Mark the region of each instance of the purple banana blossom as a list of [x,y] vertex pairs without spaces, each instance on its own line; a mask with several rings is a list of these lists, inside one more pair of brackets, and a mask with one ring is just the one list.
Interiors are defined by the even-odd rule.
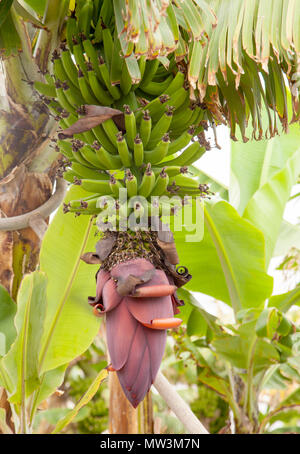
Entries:
[[101,316],[106,315],[107,344],[111,363],[108,370],[116,371],[123,390],[127,398],[135,408],[143,399],[153,383],[161,363],[166,343],[166,329],[180,326],[181,320],[173,316],[179,313],[178,306],[182,303],[175,297],[176,287],[162,269],[157,269],[147,260],[143,258],[137,258],[116,265],[109,271],[100,268],[97,276],[96,297],[89,299],[96,315]]

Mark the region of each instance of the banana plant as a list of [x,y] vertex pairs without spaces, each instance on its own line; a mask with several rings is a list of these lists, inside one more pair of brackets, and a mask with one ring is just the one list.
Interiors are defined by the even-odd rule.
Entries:
[[[238,125],[243,142],[247,142],[246,125],[251,120],[251,136],[261,140],[266,129],[268,138],[278,134],[278,121],[286,133],[288,122],[299,119],[299,47],[298,39],[299,7],[291,0],[274,0],[273,8],[266,8],[268,29],[262,26],[263,2],[234,1],[236,24],[232,23],[232,13],[223,2],[189,1],[158,2],[109,1],[43,2],[1,1],[0,37],[5,74],[8,110],[3,116],[3,183],[6,195],[0,207],[8,217],[37,207],[50,195],[55,171],[72,184],[82,186],[82,192],[70,192],[77,197],[66,200],[63,210],[71,220],[70,233],[75,226],[75,215],[87,215],[87,231],[91,230],[90,216],[97,216],[97,228],[117,225],[117,234],[106,234],[84,258],[88,264],[102,264],[97,276],[96,297],[89,300],[94,315],[106,314],[108,326],[114,327],[113,319],[118,314],[126,314],[128,336],[133,340],[135,331],[139,331],[139,344],[148,346],[148,332],[152,339],[150,347],[134,359],[128,343],[124,343],[123,355],[118,355],[112,328],[108,334],[112,370],[116,370],[125,393],[134,407],[143,399],[155,377],[163,351],[166,329],[177,326],[176,315],[181,304],[174,291],[191,280],[187,267],[175,268],[179,261],[171,232],[163,232],[158,220],[168,208],[174,215],[185,196],[208,198],[211,194],[206,184],[190,176],[191,165],[205,153],[204,130],[211,124],[228,123],[232,139],[236,139]],[[298,156],[294,154],[287,161],[288,165],[270,185],[274,188],[286,179],[281,206],[268,199],[268,187],[263,186],[248,203],[242,221],[227,204],[206,205],[202,215],[206,228],[203,241],[214,258],[221,257],[221,265],[227,264],[231,246],[230,229],[237,220],[239,239],[248,231],[253,247],[249,268],[252,273],[255,269],[261,281],[251,299],[246,292],[253,287],[246,275],[238,279],[239,259],[233,254],[233,266],[223,274],[219,264],[215,267],[223,282],[214,290],[207,284],[208,292],[216,292],[238,311],[244,305],[258,304],[265,299],[270,285],[260,253],[266,242],[268,262],[275,247],[275,235],[263,223],[263,213],[258,207],[269,202],[278,222],[298,168]],[[69,284],[62,292],[58,307],[46,313],[48,331],[39,341],[39,371],[46,373],[72,359],[77,343],[71,342],[62,358],[56,361],[54,341],[62,342],[64,331],[60,316],[70,307],[66,303],[75,276],[80,267],[76,255]],[[13,246],[5,250],[10,267],[2,271],[3,283],[16,300],[24,271],[33,271],[37,263],[40,245],[34,243],[31,229],[18,244],[6,231],[2,242]],[[165,196],[173,200],[159,203],[154,217],[159,228],[154,236],[138,235],[132,227],[150,217],[151,197]],[[41,190],[40,199],[28,204],[28,187],[32,193],[33,181]],[[123,190],[138,198],[128,208],[121,196]],[[26,389],[23,395],[21,430],[26,429]],[[223,245],[218,230],[225,215],[228,220]],[[165,301],[159,312],[149,306],[152,301]],[[58,156],[51,147],[49,137],[55,130],[59,134],[53,140]],[[291,98],[287,98],[284,78],[288,76]],[[262,104],[267,111],[267,121],[261,119]],[[91,339],[83,334],[83,344],[87,347]],[[185,265],[196,267],[189,256]],[[136,377],[135,372],[140,365],[141,375]],[[128,231],[122,231],[124,221]],[[85,246],[86,235],[80,244]]]

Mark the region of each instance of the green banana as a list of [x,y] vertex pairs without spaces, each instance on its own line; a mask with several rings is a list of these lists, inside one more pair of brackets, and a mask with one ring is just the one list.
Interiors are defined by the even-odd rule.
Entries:
[[181,155],[169,161],[166,161],[162,162],[163,167],[164,166],[186,166],[190,165],[197,160],[204,154],[205,150],[205,148],[201,146],[199,142],[194,142],[186,149],[181,153]]
[[72,149],[72,151],[75,162],[77,162],[87,167],[91,166],[90,165],[90,164],[81,154],[80,149],[73,144]]
[[88,58],[95,72],[98,79],[100,80],[103,85],[105,85],[105,84],[98,66],[98,55],[96,50],[92,43],[89,39],[85,39],[82,43],[83,47]]
[[119,191],[120,189],[124,189],[124,186],[121,181],[116,179],[113,175],[111,175],[110,180],[110,188],[112,193],[114,197],[118,198],[119,196]]
[[95,170],[85,166],[77,162],[73,162],[72,165],[72,170],[76,173],[79,178],[96,179],[102,179],[103,177],[103,173],[100,173],[100,171]]
[[78,72],[78,81],[80,90],[83,97],[85,101],[85,103],[93,105],[98,105],[98,101],[92,93],[89,85],[86,80],[84,76],[84,74],[80,68]]
[[88,69],[88,76],[90,88],[100,104],[101,105],[108,106],[112,104],[113,103],[113,99],[111,95],[103,88],[100,82],[97,78],[96,73],[93,69],[93,66],[90,64],[87,65]]
[[75,17],[69,17],[66,22],[66,39],[68,47],[72,53],[73,51],[73,36],[75,39],[78,38],[78,31],[77,22]]
[[98,58],[99,66],[98,66],[103,79],[106,86],[113,99],[117,100],[121,97],[121,93],[118,87],[116,86],[111,84],[110,76],[108,67],[106,65],[104,60],[101,55]]
[[56,91],[56,96],[58,101],[62,108],[66,110],[68,112],[75,114],[76,112],[75,108],[73,106],[67,99],[64,93],[61,82],[60,81],[56,81],[55,83]]
[[89,37],[91,25],[91,23],[93,16],[93,1],[91,0],[86,0],[82,7],[80,9],[80,13],[78,17],[78,27],[79,31],[85,34],[85,36]]
[[192,104],[183,109],[179,112],[178,109],[176,112],[173,116],[172,121],[170,127],[171,131],[176,131],[176,134],[178,130],[185,129],[194,123],[190,120],[192,120],[195,109],[196,106]]
[[96,153],[89,145],[86,145],[81,148],[80,149],[81,154],[86,161],[90,163],[90,165],[97,169],[101,168],[101,164],[98,157]]
[[120,41],[118,38],[118,35],[117,28],[115,28],[114,35],[114,42],[112,58],[111,62],[110,75],[110,80],[112,85],[120,85],[122,74],[122,70],[124,66],[128,66],[124,64],[124,60],[121,57],[121,51],[122,53]]
[[151,193],[154,187],[155,183],[156,180],[155,175],[151,168],[151,164],[149,163],[148,163],[142,179],[141,183],[138,188],[138,194],[145,197],[148,197]]
[[[98,18],[100,14],[100,10],[103,2],[101,1],[103,0],[93,0],[94,8],[94,16],[92,17]],[[95,25],[95,20],[93,19],[94,27]]]
[[161,140],[157,145],[155,149],[151,151],[145,151],[144,154],[144,161],[146,162],[150,162],[151,164],[155,164],[161,162],[165,157],[167,155],[170,142],[170,139],[168,134],[164,134],[164,135]]
[[[160,117],[164,112],[167,105],[166,103],[168,102],[170,98],[169,95],[162,95],[147,103],[144,109],[144,110],[148,110],[150,116],[151,116],[153,122],[153,117],[156,116]],[[143,111],[139,111],[136,116],[137,120],[139,120],[139,119],[143,113]]]
[[145,87],[144,83],[143,86],[140,85],[140,88],[148,95],[150,95],[157,96],[166,91],[170,84],[173,79],[173,77],[171,73],[163,82],[154,82],[153,80],[149,82]]
[[179,69],[175,76],[169,85],[164,91],[164,93],[171,96],[172,94],[177,92],[177,90],[178,90],[184,86],[185,79],[185,75],[184,72]]
[[151,82],[158,68],[159,64],[160,63],[158,59],[154,59],[152,60],[147,60],[143,78],[142,79],[139,85],[139,87],[143,89],[146,86]]
[[82,179],[80,184],[84,190],[95,193],[103,195],[107,195],[111,194],[111,191],[110,184],[109,180],[104,180],[86,179]]
[[81,71],[86,79],[87,81],[88,79],[88,75],[86,65],[86,61],[84,57],[83,50],[83,48],[80,42],[78,42],[76,38],[73,38],[73,53],[76,63],[78,67]]
[[128,168],[126,171],[125,177],[125,181],[128,197],[133,197],[137,195],[138,186],[137,184],[137,180],[136,178]]
[[168,107],[166,111],[155,125],[152,130],[151,133],[147,146],[149,149],[153,149],[162,138],[164,135],[169,129],[170,125],[172,121],[173,113],[173,109],[169,107]]
[[107,62],[109,69],[111,66],[111,64],[113,52],[113,41],[111,33],[109,28],[103,28],[102,33],[103,44],[104,50],[105,61]]
[[170,143],[167,154],[166,156],[171,155],[181,150],[187,146],[189,145],[195,134],[194,133],[194,128],[192,127],[186,131],[182,133],[182,135]]
[[58,146],[62,154],[64,154],[67,158],[72,159],[73,157],[72,149],[72,145],[70,142],[62,140],[58,140],[57,142],[57,146]]
[[57,50],[55,50],[52,54],[53,69],[53,73],[55,77],[55,79],[60,81],[62,82],[69,81],[69,78],[66,72],[62,63],[62,61]]
[[106,150],[112,154],[117,154],[117,150],[113,144],[112,144],[103,128],[103,125],[100,124],[93,128],[92,130],[95,136],[98,141]]
[[117,146],[117,135],[119,134],[119,130],[112,118],[109,119],[102,123],[102,126],[109,139],[116,148]]
[[130,167],[132,164],[132,158],[131,154],[128,149],[127,143],[121,131],[117,136],[117,144],[118,152],[122,162],[125,167]]
[[121,159],[117,156],[112,155],[106,151],[103,147],[98,148],[100,149],[96,149],[96,153],[103,168],[103,169],[108,170],[112,170],[119,169],[123,167]]
[[145,149],[150,139],[150,138],[152,127],[152,121],[148,110],[145,110],[142,118],[140,124],[139,133]]
[[74,106],[76,106],[81,105],[85,103],[85,101],[81,93],[75,86],[71,87],[69,86],[67,82],[63,82],[62,85],[63,91],[66,98],[71,105],[75,108]]
[[77,68],[72,59],[70,51],[67,49],[65,43],[60,44],[61,50],[61,58],[62,64],[68,78],[72,83],[72,84],[78,88],[79,88],[78,84],[77,75],[78,73]]
[[137,131],[136,128],[136,120],[135,116],[133,112],[128,105],[124,105],[125,129],[126,127],[126,139],[129,147],[132,151],[134,149],[134,145]]
[[110,24],[113,14],[113,3],[110,1],[112,0],[103,0],[103,1],[100,12],[100,16],[102,20],[103,24],[104,27],[108,27]]
[[73,200],[69,202],[68,207],[69,208],[85,208],[87,207],[86,202],[92,201],[95,199],[99,199],[97,198],[101,197],[101,194],[94,194],[87,197],[80,199]]
[[163,194],[166,190],[169,182],[169,175],[165,172],[164,167],[156,178],[155,183],[155,184],[151,192],[151,196],[159,196]]
[[77,121],[78,118],[76,114],[71,113],[64,110],[61,112],[60,113],[60,117],[63,118],[68,127],[70,126]]
[[139,68],[141,76],[141,80],[142,80],[145,72],[146,64],[147,62],[146,57],[145,55],[141,55],[138,61]]
[[71,183],[75,183],[78,178],[76,174],[73,170],[65,170],[67,171],[63,172],[63,178],[69,182]]
[[176,195],[178,195],[183,198],[183,197],[188,196],[193,198],[194,197],[198,197],[202,192],[202,191],[199,185],[199,188],[195,189],[197,188],[192,189],[181,187],[183,188],[179,188],[179,189],[176,193]]
[[[170,177],[172,177],[180,174],[184,174],[188,172],[188,167],[172,166],[166,166],[162,168],[165,169],[164,170],[168,175]],[[160,167],[152,167],[152,169],[154,172],[156,177],[162,170],[163,169]]]
[[96,138],[92,130],[88,130],[83,133],[82,134],[84,138],[84,140],[87,144],[91,145],[95,142]]
[[187,176],[180,174],[182,175],[178,175],[173,178],[170,179],[170,183],[174,183],[172,182],[174,181],[176,185],[186,188],[199,188],[199,182]]
[[140,106],[136,97],[135,91],[131,90],[128,94],[123,96],[118,100],[114,102],[115,106],[114,107],[120,110],[122,110],[124,105],[129,105],[130,109],[134,111],[134,112],[138,110],[140,107]]
[[137,167],[139,167],[143,164],[144,160],[144,149],[142,141],[139,136],[140,135],[137,135],[134,140],[133,153],[134,158],[134,162]]
[[[165,106],[161,105],[160,107],[155,113],[151,114],[152,119],[155,123],[158,120],[167,106],[172,106],[174,109],[174,111],[180,107],[186,100],[189,96],[189,92],[185,87],[181,87],[181,88],[171,95],[167,101]],[[149,110],[149,105],[147,107]]]
[[120,85],[121,90],[125,96],[126,95],[130,92],[130,91],[132,87],[132,80],[130,75],[126,64],[124,63],[122,66],[122,70],[121,74]]

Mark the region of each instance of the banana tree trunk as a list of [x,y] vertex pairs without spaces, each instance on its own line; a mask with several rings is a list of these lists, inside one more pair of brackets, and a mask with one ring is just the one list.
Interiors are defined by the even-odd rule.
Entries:
[[150,391],[145,398],[135,410],[126,398],[118,380],[116,373],[112,372],[109,376],[109,388],[110,392],[109,413],[109,434],[154,434],[153,429],[154,425],[153,420],[152,401]]
[[[0,282],[10,293],[14,300],[16,298],[17,292],[23,275],[35,270],[38,262],[40,245],[40,239],[36,233],[30,227],[17,231],[0,231],[0,248],[2,252],[0,262]],[[0,181],[0,209],[3,217],[12,217],[27,213],[37,208],[41,205],[50,197],[52,190],[52,184],[51,180],[47,174],[31,172],[27,171],[24,165],[19,166],[21,167],[16,167],[9,175]]]
[[[22,50],[19,55],[10,57],[2,61],[6,92],[5,101],[5,106],[1,105],[0,118],[0,217],[12,217],[31,212],[47,201],[51,195],[56,165],[57,155],[49,145],[51,136],[55,128],[54,120],[49,119],[49,113],[32,87],[32,81],[42,80],[42,74],[49,68],[50,60],[49,55],[60,40],[61,27],[68,7],[68,2],[59,0],[47,0],[44,19],[46,30],[40,30],[35,48],[35,55],[32,54],[32,46],[25,23],[21,20],[12,5],[11,14],[22,44]],[[36,269],[39,259],[41,238],[29,227],[21,230],[9,231],[0,230],[0,282],[10,293],[15,300],[23,275]],[[4,391],[0,390],[0,407],[6,410],[8,426],[13,430],[10,408]]]

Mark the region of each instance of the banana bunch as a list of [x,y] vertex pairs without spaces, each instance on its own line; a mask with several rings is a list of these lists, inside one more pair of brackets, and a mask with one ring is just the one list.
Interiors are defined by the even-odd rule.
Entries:
[[[120,41],[114,29],[113,16],[110,5],[113,2],[89,0],[76,2],[75,14],[66,21],[66,40],[53,52],[52,61],[53,74],[45,74],[45,83],[35,82],[34,86],[63,130],[73,125],[85,115],[84,105],[95,105],[111,107],[124,112],[124,128],[120,128],[111,118],[87,130],[73,135],[73,140],[57,140],[57,147],[64,156],[63,175],[68,182],[79,184],[92,195],[82,200],[71,202],[64,210],[79,213],[96,214],[106,207],[96,205],[100,196],[110,196],[118,201],[121,188],[127,189],[128,197],[142,196],[150,203],[152,196],[170,195],[185,196],[207,195],[207,190],[196,181],[186,175],[189,166],[201,157],[206,150],[195,137],[202,133],[206,118],[206,111],[201,104],[190,100],[184,68],[178,67],[172,58],[163,64],[160,59],[146,61],[143,57],[136,61],[141,78],[134,79],[128,68],[128,61],[124,57]],[[148,208],[138,207],[137,211],[141,214]]]
[[[97,214],[102,210],[96,205],[99,197],[108,195],[117,200],[120,198],[120,189],[126,189],[128,198],[142,196],[147,202],[147,210],[150,215],[152,197],[168,196],[171,198],[175,195],[182,197],[186,195],[193,196],[205,195],[206,191],[196,180],[185,175],[188,171],[188,165],[195,161],[203,154],[204,150],[198,141],[192,143],[178,156],[168,159],[168,149],[170,145],[169,134],[165,134],[156,147],[150,151],[144,150],[143,143],[139,133],[130,135],[128,132],[136,130],[131,128],[127,132],[128,136],[132,138],[132,142],[126,140],[121,131],[117,135],[117,153],[111,153],[96,141],[90,145],[79,139],[74,139],[70,142],[66,140],[58,140],[57,145],[59,150],[66,158],[63,170],[63,177],[71,183],[81,185],[84,190],[93,194],[86,199],[72,201],[65,210],[85,214]],[[190,130],[179,138],[181,142],[190,143],[194,131]],[[170,153],[174,154],[181,149],[175,146]],[[147,158],[147,164],[145,164],[145,154]],[[179,139],[173,142],[179,144]],[[139,210],[140,215],[145,213]]]

